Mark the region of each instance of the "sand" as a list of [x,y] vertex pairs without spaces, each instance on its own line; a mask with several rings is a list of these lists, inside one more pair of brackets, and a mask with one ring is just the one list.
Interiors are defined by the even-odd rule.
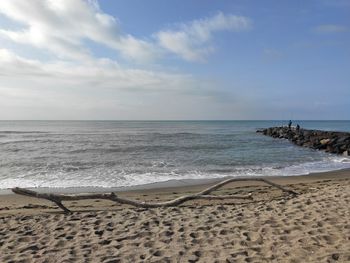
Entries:
[[[50,202],[16,195],[0,195],[0,262],[230,262],[350,262],[350,170],[345,170],[305,176],[274,178],[273,181],[284,185],[301,193],[296,198],[288,197],[280,191],[256,182],[248,183],[231,184],[219,191],[218,194],[238,193],[243,194],[252,192],[254,201],[231,200],[221,201],[192,201],[177,207],[170,208],[140,209],[107,201],[93,200],[66,202],[67,207],[76,212],[71,215],[65,215]],[[205,185],[197,186],[141,190],[124,192],[119,195],[141,200],[168,200],[177,196],[203,189]]]

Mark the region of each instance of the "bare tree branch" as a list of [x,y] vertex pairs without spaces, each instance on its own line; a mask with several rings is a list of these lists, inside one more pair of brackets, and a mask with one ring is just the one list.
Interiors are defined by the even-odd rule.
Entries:
[[38,198],[45,199],[53,202],[68,214],[72,212],[62,204],[62,201],[71,201],[91,199],[101,199],[110,200],[121,204],[125,204],[137,207],[148,208],[164,207],[177,206],[185,202],[196,199],[218,200],[231,199],[248,199],[252,200],[251,194],[245,196],[229,195],[223,195],[219,196],[213,195],[208,195],[212,192],[232,182],[243,181],[257,181],[265,183],[277,188],[289,194],[294,195],[299,194],[291,190],[285,188],[277,184],[262,178],[230,178],[214,185],[200,192],[193,194],[182,196],[168,201],[152,203],[146,202],[141,202],[130,199],[117,196],[114,192],[102,194],[98,193],[94,194],[84,194],[70,195],[56,194],[40,193],[30,190],[22,188],[13,188],[12,191],[17,194]]

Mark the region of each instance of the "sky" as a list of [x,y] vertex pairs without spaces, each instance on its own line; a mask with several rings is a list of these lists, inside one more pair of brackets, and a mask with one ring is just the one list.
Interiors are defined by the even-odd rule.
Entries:
[[350,0],[263,0],[189,0],[183,1],[145,0],[30,0],[0,0],[0,120],[246,120],[299,119],[350,119]]

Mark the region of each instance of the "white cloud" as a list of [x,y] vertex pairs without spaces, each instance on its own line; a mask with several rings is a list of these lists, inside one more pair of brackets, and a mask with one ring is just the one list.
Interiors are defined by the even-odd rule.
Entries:
[[190,75],[178,74],[171,74],[164,72],[160,72],[138,69],[125,69],[121,67],[116,63],[108,59],[100,59],[90,63],[78,65],[74,63],[59,61],[48,63],[22,58],[8,50],[4,49],[0,49],[0,75],[12,79],[16,79],[22,81],[32,79],[43,81],[47,78],[50,83],[64,82],[72,84],[70,87],[89,87],[89,82],[100,83],[94,87],[98,88],[110,88],[116,90],[120,90],[124,89],[153,91],[162,92],[175,91],[188,88],[189,86],[193,86],[196,82]]
[[176,54],[189,61],[201,61],[205,60],[205,56],[213,50],[210,46],[205,45],[211,40],[214,33],[220,31],[237,31],[246,30],[251,27],[251,21],[247,17],[231,15],[232,14],[226,15],[221,12],[214,16],[206,19],[195,20],[187,24],[181,24],[179,30],[167,30],[158,32],[156,35],[157,40],[162,47]]
[[0,12],[10,18],[22,24],[24,28],[16,31],[3,29],[0,30],[0,35],[8,38],[15,42],[49,50],[60,58],[79,60],[87,60],[91,58],[90,51],[85,47],[83,43],[85,39],[100,43],[117,50],[126,57],[137,60],[149,60],[156,56],[156,50],[153,45],[145,41],[139,40],[129,35],[123,35],[115,18],[101,11],[96,1],[68,0],[33,0],[29,1],[15,0],[2,0],[0,3]]
[[148,62],[160,57],[167,51],[178,55],[188,61],[203,61],[207,55],[214,50],[209,44],[215,32],[224,31],[238,31],[250,29],[251,21],[246,17],[220,13],[208,18],[196,20],[180,25],[178,30],[163,30],[153,34],[157,42],[135,38],[133,35],[123,33],[116,18],[103,12],[100,8],[96,0],[33,0],[29,1],[15,0],[0,0],[0,12],[12,20],[18,22],[23,28],[15,30],[0,28],[0,35],[17,43],[33,46],[37,48],[46,50],[61,59],[80,60],[87,61],[92,59],[91,51],[83,41],[88,40],[104,45],[117,51],[124,57],[137,62]]
[[349,31],[349,28],[345,26],[341,25],[330,24],[326,24],[324,25],[320,25],[315,28],[315,31],[319,33],[336,33]]
[[[110,59],[98,57],[92,54],[91,46],[86,40],[107,46],[131,61],[149,61],[172,52],[189,61],[202,61],[211,50],[210,42],[215,32],[226,30],[245,30],[251,25],[247,18],[219,13],[213,17],[180,25],[180,31],[162,31],[154,35],[158,37],[151,41],[140,39],[123,32],[117,19],[101,11],[96,0],[33,0],[29,1],[15,0],[0,0],[0,13],[16,24],[8,28],[0,24],[0,44],[7,43],[0,48],[0,119],[173,119],[192,119],[215,118],[221,114],[223,105],[227,105],[235,110],[224,112],[240,112],[241,103],[227,104],[227,98],[232,98],[220,89],[220,85],[213,85],[210,80],[200,80],[191,75],[161,70],[151,70],[142,68],[141,64],[137,64],[139,68],[126,67]],[[165,44],[167,37],[169,42]]]

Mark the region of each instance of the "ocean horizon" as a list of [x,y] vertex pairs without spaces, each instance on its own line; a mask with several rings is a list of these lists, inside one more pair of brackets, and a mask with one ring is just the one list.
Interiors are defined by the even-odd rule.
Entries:
[[[285,140],[275,139],[255,133],[257,129],[285,125],[289,121],[283,120],[252,121],[248,120],[231,121],[227,120],[202,120],[138,121],[134,120],[122,121],[95,121],[91,120],[75,121],[51,121],[9,120],[0,122],[0,190],[15,187],[42,187],[59,188],[82,187],[117,187],[132,186],[173,180],[218,178],[230,176],[234,177],[277,176],[298,175],[349,168],[350,158],[296,146]],[[302,128],[338,131],[350,131],[350,120],[330,121],[294,120],[293,125],[299,124]]]

